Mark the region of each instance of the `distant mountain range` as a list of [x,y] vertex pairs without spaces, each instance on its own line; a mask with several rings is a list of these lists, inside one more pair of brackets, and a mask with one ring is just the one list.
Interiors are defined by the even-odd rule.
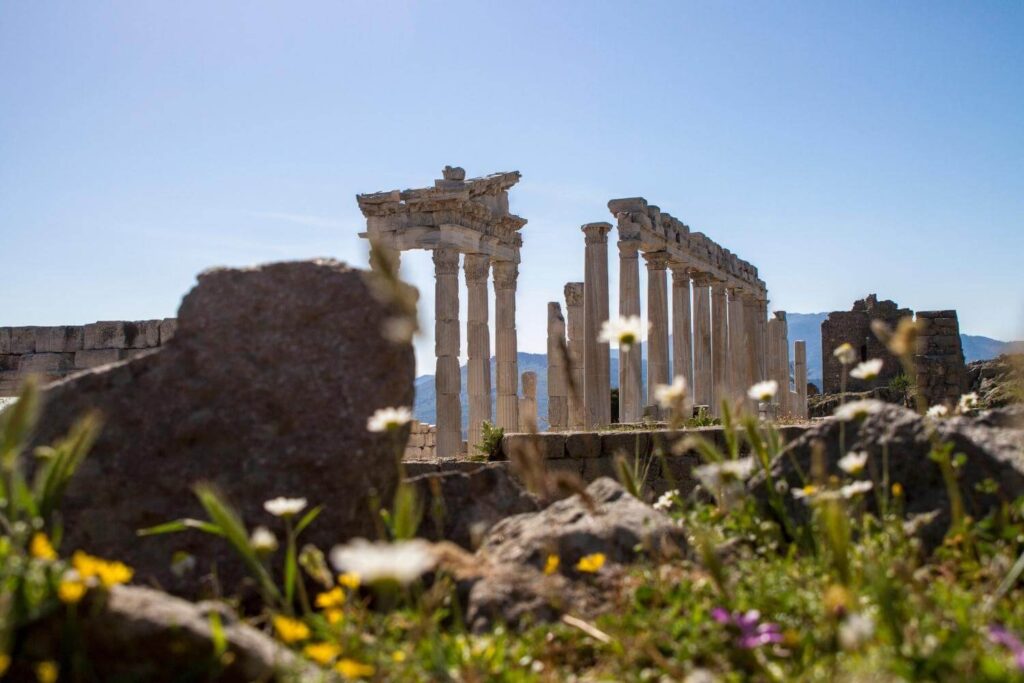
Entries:
[[[827,317],[827,313],[787,313],[790,345],[797,340],[805,340],[807,345],[808,379],[820,388],[822,373],[822,353],[820,337],[821,322]],[[518,369],[520,374],[527,371],[535,371],[537,376],[538,428],[547,429],[547,355],[521,352],[518,355]],[[993,358],[1008,350],[1010,343],[981,336],[961,334],[961,338],[966,362]],[[436,422],[434,375],[424,375],[416,378],[414,413],[417,420],[432,424]],[[465,435],[468,423],[467,367],[462,366],[462,428]],[[611,383],[613,388],[618,387],[618,358],[616,349],[611,351]],[[646,378],[646,344],[644,344],[644,362],[641,376]],[[492,358],[491,366],[492,384],[496,375]],[[492,386],[492,402],[495,392]]]

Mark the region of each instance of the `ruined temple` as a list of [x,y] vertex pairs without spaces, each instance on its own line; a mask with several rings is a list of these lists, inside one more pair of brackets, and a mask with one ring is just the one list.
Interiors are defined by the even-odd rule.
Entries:
[[855,348],[861,361],[879,357],[884,361],[883,368],[877,379],[870,381],[848,378],[847,391],[862,391],[884,385],[903,372],[899,360],[892,356],[871,330],[871,321],[880,320],[894,328],[901,318],[914,316],[914,312],[906,308],[899,308],[898,304],[890,300],[879,301],[876,294],[870,294],[866,298],[856,301],[850,311],[839,311],[831,312],[821,326],[822,361],[823,371],[823,393],[837,393],[841,391],[842,366],[832,353],[842,343],[849,343]]

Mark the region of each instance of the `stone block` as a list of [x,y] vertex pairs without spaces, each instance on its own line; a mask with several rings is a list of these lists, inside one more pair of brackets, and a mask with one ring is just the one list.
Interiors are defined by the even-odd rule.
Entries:
[[58,375],[74,370],[74,353],[35,353],[22,356],[19,366],[19,372],[24,375],[33,374],[43,374],[49,376]]
[[0,354],[8,354],[12,353],[11,348],[11,327],[0,327]]
[[9,353],[35,353],[35,327],[10,327],[10,346]]
[[174,335],[177,329],[177,319],[173,318],[167,318],[160,321],[159,326],[159,343],[161,346],[167,343]]
[[60,353],[65,352],[74,352],[83,348],[84,338],[84,329],[80,326],[53,326],[51,327],[38,327],[35,331],[35,351],[39,353],[50,352]]
[[577,459],[597,457],[601,456],[601,435],[596,432],[571,432],[565,434],[566,444],[566,450],[568,457]]
[[121,349],[126,348],[126,330],[124,321],[100,321],[84,326],[84,350],[109,349]]
[[582,460],[570,458],[564,458],[546,461],[546,465],[549,471],[569,472],[578,475],[582,476],[583,472],[584,464]]
[[19,354],[0,354],[0,372],[15,372],[18,370],[22,356]]
[[601,477],[607,477],[618,480],[618,475],[614,457],[608,456],[603,456],[599,458],[586,459],[582,461],[583,467],[582,475],[585,481],[591,482]]
[[612,457],[620,453],[630,457],[637,455],[645,458],[650,452],[651,439],[649,433],[644,431],[624,431],[620,432],[608,432],[601,435],[601,449],[602,457]]
[[119,349],[91,349],[75,352],[74,364],[76,369],[85,369],[92,368],[123,360],[123,351]]
[[505,435],[502,440],[499,456],[503,460],[510,460],[513,453],[530,453],[536,448],[545,460],[565,458],[565,435],[557,433],[542,433],[536,434],[514,433]]

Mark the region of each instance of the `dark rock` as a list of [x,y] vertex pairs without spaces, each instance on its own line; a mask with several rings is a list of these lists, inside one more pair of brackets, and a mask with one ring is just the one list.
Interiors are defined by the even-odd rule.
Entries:
[[68,490],[63,510],[66,519],[65,552],[77,549],[124,561],[136,568],[136,579],[189,595],[196,591],[196,576],[175,576],[168,567],[175,550],[194,555],[201,576],[216,563],[220,584],[231,589],[243,572],[224,541],[196,532],[139,539],[136,530],[182,517],[206,517],[190,489],[198,482],[211,482],[238,508],[248,525],[264,524],[280,531],[280,523],[261,508],[264,501],[275,496],[303,497],[325,509],[303,538],[324,548],[352,536],[373,535],[372,494],[389,501],[399,478],[395,461],[406,439],[366,431],[367,417],[380,407],[412,404],[414,363],[411,345],[387,342],[379,332],[390,312],[372,297],[363,272],[331,260],[272,264],[250,269],[216,269],[200,274],[198,284],[182,301],[175,336],[163,347],[131,360],[80,374],[46,388],[37,443],[48,443],[66,432],[75,419],[90,409],[99,409],[106,421],[99,439]]

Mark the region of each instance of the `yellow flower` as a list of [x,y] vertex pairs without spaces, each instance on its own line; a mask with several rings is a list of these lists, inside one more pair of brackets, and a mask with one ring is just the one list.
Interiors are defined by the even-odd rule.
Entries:
[[351,590],[357,589],[360,585],[360,579],[359,575],[353,572],[346,572],[338,575],[338,583],[343,586]]
[[558,555],[553,554],[549,554],[546,560],[544,571],[545,575],[551,575],[557,571],[560,563],[560,559]]
[[327,665],[341,654],[341,649],[338,645],[328,642],[321,642],[317,643],[312,643],[306,646],[303,651],[306,656],[311,659],[322,665]]
[[57,682],[59,670],[56,662],[48,660],[38,663],[35,667],[35,672],[39,683],[53,683]]
[[86,586],[82,581],[78,580],[62,579],[58,587],[58,597],[60,601],[66,604],[76,604],[82,599],[86,591]]
[[37,532],[31,537],[30,548],[30,554],[37,559],[47,560],[51,561],[57,559],[57,554],[46,534],[42,532]]
[[582,557],[576,565],[576,569],[582,572],[591,573],[596,573],[602,568],[605,562],[605,555],[602,553],[595,553]]
[[0,677],[6,672],[10,665],[11,659],[9,655],[5,653],[0,653]]
[[310,635],[310,630],[306,624],[299,620],[276,614],[273,618],[273,625],[280,639],[284,642],[289,644],[307,639]]
[[406,656],[405,651],[397,650],[392,653],[391,657],[394,662],[399,663],[406,661]]
[[336,608],[325,609],[323,613],[329,624],[335,625],[341,622],[343,618],[343,610]]
[[350,659],[341,659],[335,666],[335,670],[347,679],[354,679],[363,678],[371,676],[375,673],[375,667],[371,665],[362,663],[356,660]]
[[345,603],[345,595],[340,587],[335,587],[329,591],[320,593],[316,598],[315,602],[317,607],[322,609],[335,608],[339,607]]
[[891,487],[892,494],[894,497],[898,497],[902,496],[903,492],[903,486],[898,482],[894,482]]
[[76,551],[72,557],[72,565],[78,572],[83,581],[87,581],[92,578],[96,578],[102,583],[104,587],[109,588],[115,585],[129,582],[133,575],[133,569],[118,561],[109,562],[89,555],[82,551]]

